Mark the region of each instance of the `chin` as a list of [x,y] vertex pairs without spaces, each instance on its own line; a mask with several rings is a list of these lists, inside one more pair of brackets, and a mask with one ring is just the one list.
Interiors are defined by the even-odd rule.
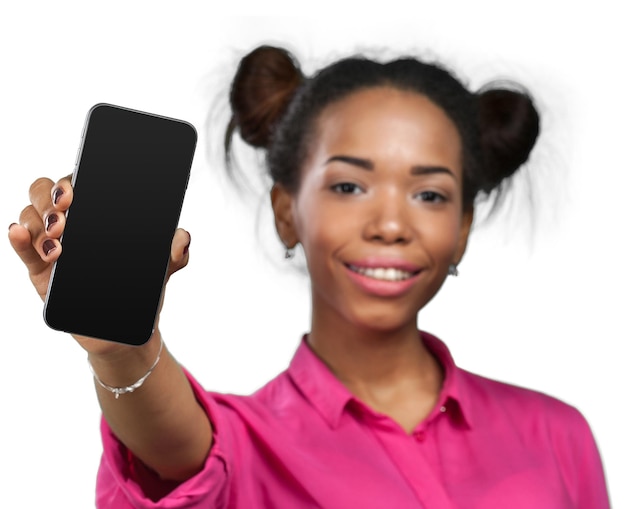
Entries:
[[392,334],[399,331],[408,329],[417,328],[417,313],[409,313],[402,315],[396,312],[362,312],[353,317],[352,323],[358,328],[363,330],[381,334],[387,333]]

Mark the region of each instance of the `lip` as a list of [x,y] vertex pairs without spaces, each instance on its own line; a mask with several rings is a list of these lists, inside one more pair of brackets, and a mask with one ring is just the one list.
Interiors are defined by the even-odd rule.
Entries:
[[[345,269],[349,278],[363,291],[374,296],[391,298],[401,296],[407,293],[414,285],[422,273],[421,268],[413,264],[401,259],[380,258],[368,258],[345,264]],[[392,268],[409,272],[414,273],[411,277],[398,281],[387,281],[375,279],[356,272],[350,269],[351,266],[361,268]]]

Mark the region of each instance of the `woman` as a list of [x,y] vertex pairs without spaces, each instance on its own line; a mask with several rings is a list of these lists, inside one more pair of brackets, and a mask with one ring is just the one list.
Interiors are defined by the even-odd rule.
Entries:
[[[609,506],[600,458],[587,423],[576,409],[542,394],[488,380],[458,368],[441,340],[416,328],[419,311],[434,297],[448,275],[455,275],[468,241],[475,199],[491,194],[526,161],[539,132],[539,117],[529,96],[520,90],[495,86],[473,94],[444,69],[409,58],[382,64],[359,58],[339,61],[306,79],[291,55],[280,48],[260,47],[242,59],[231,89],[232,119],[226,135],[227,155],[236,132],[249,144],[267,151],[267,164],[274,183],[271,193],[276,229],[289,257],[296,244],[302,245],[311,279],[312,323],[287,370],[250,397],[206,393],[178,364],[163,345],[158,327],[147,345],[136,348],[80,337],[75,338],[88,352],[103,413],[102,427],[104,450],[98,481],[99,507],[238,507],[547,508],[604,508]],[[45,294],[52,264],[59,256],[65,213],[73,198],[69,180],[38,179],[31,188],[31,203],[9,231],[10,242],[28,267],[31,279],[42,298]],[[178,229],[172,244],[170,274],[187,265],[190,236]]]

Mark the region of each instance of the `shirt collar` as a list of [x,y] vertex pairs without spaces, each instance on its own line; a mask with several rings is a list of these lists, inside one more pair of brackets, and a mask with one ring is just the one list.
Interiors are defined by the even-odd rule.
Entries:
[[354,397],[350,392],[334,375],[331,371],[309,346],[305,335],[302,339],[288,369],[288,374],[304,395],[333,429],[337,428],[345,407]]
[[446,411],[457,425],[470,429],[472,420],[471,415],[471,404],[470,399],[467,394],[466,382],[463,371],[457,367],[449,350],[443,341],[431,334],[420,330],[421,337],[425,345],[440,363],[444,371],[444,380],[436,409],[446,406]]
[[[337,428],[347,404],[356,399],[352,394],[334,375],[328,367],[312,350],[308,344],[304,335],[288,369],[288,375],[299,389],[333,429]],[[462,371],[456,366],[446,345],[441,340],[428,333],[420,332],[424,343],[439,361],[444,370],[444,381],[434,416],[443,405],[451,419],[462,427],[471,428],[471,420],[468,414],[469,410],[469,404],[464,394]]]

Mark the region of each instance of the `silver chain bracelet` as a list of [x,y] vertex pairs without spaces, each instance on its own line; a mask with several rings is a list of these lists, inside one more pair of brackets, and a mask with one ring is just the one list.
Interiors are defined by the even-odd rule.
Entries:
[[133,384],[125,387],[113,387],[106,384],[98,377],[88,357],[87,361],[91,372],[96,382],[102,387],[115,395],[115,399],[118,399],[121,394],[131,393],[143,385],[145,381],[153,371],[159,362],[163,347],[163,340],[161,336],[161,341],[159,351],[156,359],[145,375],[144,375]]

